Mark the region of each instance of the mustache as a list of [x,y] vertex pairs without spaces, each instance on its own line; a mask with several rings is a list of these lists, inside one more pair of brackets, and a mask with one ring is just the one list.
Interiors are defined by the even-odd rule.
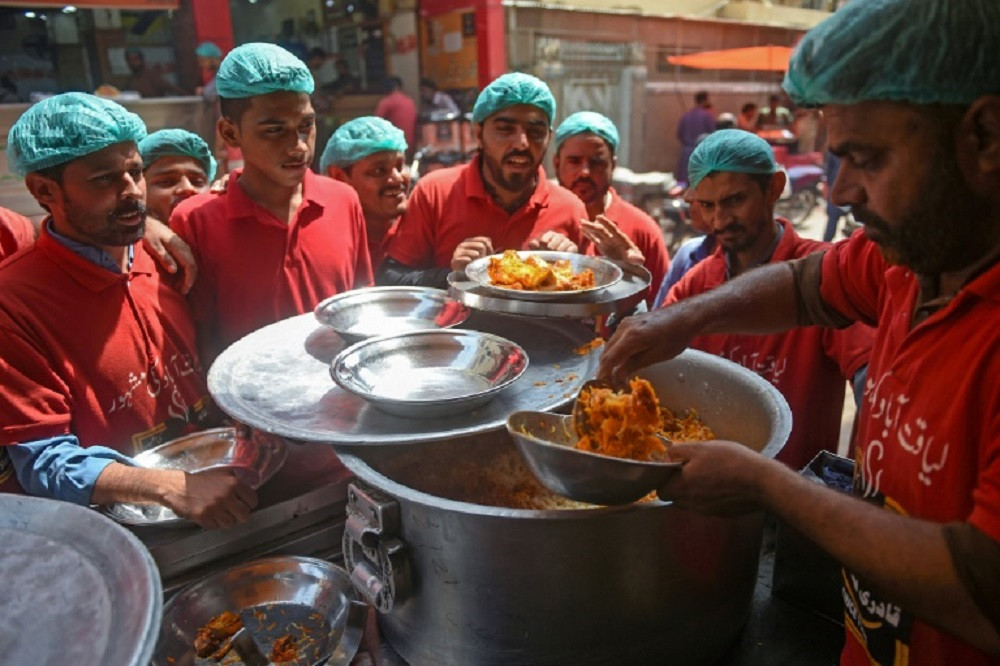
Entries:
[[574,187],[579,184],[583,184],[588,185],[596,189],[596,184],[594,180],[588,177],[582,177],[577,179],[572,183],[571,187]]
[[732,232],[735,233],[745,231],[744,225],[737,223],[732,223],[721,229],[716,229],[712,231],[713,234],[720,235]]
[[507,161],[505,160],[515,157],[519,157],[524,158],[530,161],[533,161],[533,157],[531,153],[527,151],[512,151],[504,155],[503,160]]
[[109,213],[109,218],[114,218],[130,216],[137,213],[146,216],[148,211],[146,205],[141,202],[133,201],[134,202],[122,204]]

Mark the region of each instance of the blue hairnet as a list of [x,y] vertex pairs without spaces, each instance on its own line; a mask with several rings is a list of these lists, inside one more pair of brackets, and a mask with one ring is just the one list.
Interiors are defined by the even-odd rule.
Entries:
[[7,158],[10,171],[22,177],[28,174],[66,163],[101,150],[111,145],[126,141],[139,142],[147,135],[146,128],[141,118],[115,102],[84,93],[64,93],[43,100],[32,106],[15,122],[8,135]]
[[196,48],[195,51],[196,56],[212,58],[222,58],[222,52],[219,46],[214,43],[209,41],[201,42]]
[[245,98],[283,91],[312,94],[314,88],[314,80],[307,66],[299,59],[283,48],[273,44],[263,43],[248,43],[233,49],[222,62],[216,76],[216,83],[219,96],[223,98]]
[[569,137],[584,133],[592,133],[604,139],[609,145],[612,152],[616,151],[620,140],[619,133],[613,122],[605,116],[596,112],[582,111],[570,115],[559,125],[555,132],[555,146],[557,151],[563,141]]
[[699,143],[690,157],[689,166],[689,185],[693,190],[707,176],[715,172],[731,172],[753,174],[772,174],[779,170],[771,147],[766,141],[755,134],[740,129],[726,129],[716,131],[710,134]]
[[206,142],[196,134],[182,129],[166,129],[152,133],[137,144],[144,164],[144,169],[149,167],[158,159],[169,156],[184,156],[193,158],[201,165],[209,181],[213,179],[216,171],[216,162]]
[[394,151],[405,152],[408,146],[403,131],[382,118],[371,116],[366,116],[354,119],[340,126],[330,138],[321,157],[320,165],[322,173],[326,173],[329,166],[346,167],[369,155],[384,151]]
[[480,123],[490,116],[503,109],[513,105],[526,104],[536,106],[547,114],[550,125],[556,113],[556,102],[547,85],[539,79],[531,75],[522,73],[508,73],[499,77],[489,84],[479,95],[474,106],[472,120],[476,123]]
[[966,105],[983,95],[1000,93],[1000,1],[993,0],[865,0],[849,3],[807,33],[793,53],[783,86],[795,103],[808,105],[849,104],[872,100]]

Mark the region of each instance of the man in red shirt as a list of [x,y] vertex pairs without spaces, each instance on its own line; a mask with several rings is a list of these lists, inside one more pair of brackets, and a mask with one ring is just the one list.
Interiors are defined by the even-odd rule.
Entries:
[[411,146],[416,146],[417,107],[415,101],[402,91],[402,80],[398,77],[392,76],[387,79],[388,94],[379,101],[373,115],[384,119],[403,131],[407,143]]
[[[692,155],[689,168],[691,186],[705,222],[711,225],[718,245],[713,254],[694,267],[668,292],[664,307],[711,290],[749,270],[765,264],[786,261],[828,248],[829,244],[801,238],[787,220],[774,218],[773,209],[784,185],[784,173],[779,171],[769,144],[758,136],[741,130],[719,130],[702,141]],[[814,326],[768,335],[711,334],[694,337],[689,346],[726,358],[756,372],[773,384],[788,401],[793,417],[792,433],[777,459],[797,470],[805,467],[820,450],[837,451],[843,409],[845,381],[852,381],[859,395],[874,338],[873,328],[858,322],[842,331]]]
[[555,147],[554,164],[560,185],[570,190],[584,202],[588,217],[581,222],[583,231],[599,252],[616,259],[627,258],[627,249],[623,256],[623,245],[630,241],[642,255],[642,263],[652,274],[651,284],[645,295],[646,307],[651,307],[658,288],[669,266],[669,257],[659,225],[645,212],[622,199],[611,185],[612,174],[617,164],[618,130],[609,118],[597,113],[584,111],[573,114],[566,118],[555,131]]
[[36,234],[35,227],[29,219],[13,211],[0,207],[0,261],[21,249],[29,246],[34,242]]
[[473,120],[481,151],[470,164],[438,170],[422,177],[414,189],[396,234],[389,244],[378,282],[385,284],[416,285],[447,287],[447,273],[465,268],[472,260],[508,249],[536,249],[575,252],[584,243],[579,220],[587,215],[582,202],[571,193],[546,179],[541,165],[550,140],[555,101],[545,83],[528,74],[514,73],[500,76],[481,92],[474,107]]
[[230,344],[254,330],[284,318],[312,311],[322,299],[372,282],[363,213],[356,193],[348,185],[315,175],[310,169],[315,145],[315,116],[309,96],[313,89],[313,79],[304,63],[279,46],[253,43],[241,46],[228,53],[216,76],[222,114],[218,129],[227,143],[242,149],[246,167],[230,174],[224,195],[200,194],[177,205],[169,224],[191,247],[198,261],[199,277],[190,295],[203,360],[207,365]]
[[321,158],[321,173],[349,185],[357,192],[365,218],[369,254],[373,271],[377,273],[385,257],[385,248],[397,229],[399,219],[406,209],[411,174],[405,160],[407,143],[402,130],[381,118],[366,116],[349,121],[340,126],[330,138]]
[[831,490],[731,442],[673,446],[672,456],[685,462],[681,472],[659,492],[679,506],[707,511],[748,510],[763,506],[805,534],[844,565],[845,637],[842,665],[1000,665],[1000,285],[1000,102],[996,74],[1000,69],[1000,50],[984,47],[1000,39],[1000,5],[993,0],[886,0],[849,3],[806,35],[793,54],[783,87],[797,104],[823,106],[831,151],[844,159],[831,195],[835,205],[849,205],[865,229],[824,252],[755,270],[708,293],[624,323],[603,353],[600,375],[623,378],[637,368],[674,355],[701,332],[771,332],[811,324],[843,326],[854,320],[875,324],[876,332],[859,419],[854,498]]
[[[145,219],[141,161],[136,143],[146,135],[141,119],[113,102],[80,93],[67,93],[37,103],[16,122],[9,135],[8,160],[14,172],[24,176],[27,189],[49,213],[36,244],[0,265],[0,448],[24,491],[86,505],[120,502],[157,502],[207,527],[231,525],[247,519],[256,501],[255,493],[228,470],[197,474],[135,467],[131,455],[202,426],[208,418],[208,396],[195,345],[194,325],[183,297],[163,279],[141,243]],[[17,490],[9,477],[4,490]]]

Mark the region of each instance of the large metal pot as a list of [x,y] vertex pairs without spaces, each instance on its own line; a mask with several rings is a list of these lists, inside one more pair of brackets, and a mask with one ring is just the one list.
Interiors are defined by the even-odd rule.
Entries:
[[[506,433],[405,446],[340,448],[341,459],[361,480],[350,489],[344,552],[354,583],[381,609],[381,627],[389,643],[411,664],[489,664],[710,663],[719,659],[747,621],[755,583],[762,529],[762,513],[727,519],[702,516],[656,501],[622,507],[540,511],[496,508],[451,500],[425,492],[428,464],[445,469],[462,460],[486,460],[513,446]],[[677,358],[640,372],[654,384],[663,403],[673,408],[694,407],[720,438],[738,440],[770,457],[779,453],[792,423],[786,402],[768,382],[726,360],[689,350]]]

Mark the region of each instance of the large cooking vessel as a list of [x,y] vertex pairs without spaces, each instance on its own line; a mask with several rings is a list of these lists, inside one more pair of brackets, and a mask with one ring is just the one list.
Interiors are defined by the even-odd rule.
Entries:
[[[514,446],[505,432],[397,447],[340,447],[342,462],[361,479],[350,488],[344,551],[348,568],[356,584],[381,611],[380,622],[387,641],[411,664],[527,664],[712,663],[720,658],[746,623],[755,583],[762,529],[761,512],[731,519],[701,516],[658,501],[620,507],[541,511],[497,508],[446,499],[432,478],[467,461],[488,462]],[[787,403],[769,383],[724,359],[689,350],[677,358],[640,372],[653,383],[663,403],[673,408],[694,407],[720,438],[738,440],[772,458],[780,451],[792,425]]]

